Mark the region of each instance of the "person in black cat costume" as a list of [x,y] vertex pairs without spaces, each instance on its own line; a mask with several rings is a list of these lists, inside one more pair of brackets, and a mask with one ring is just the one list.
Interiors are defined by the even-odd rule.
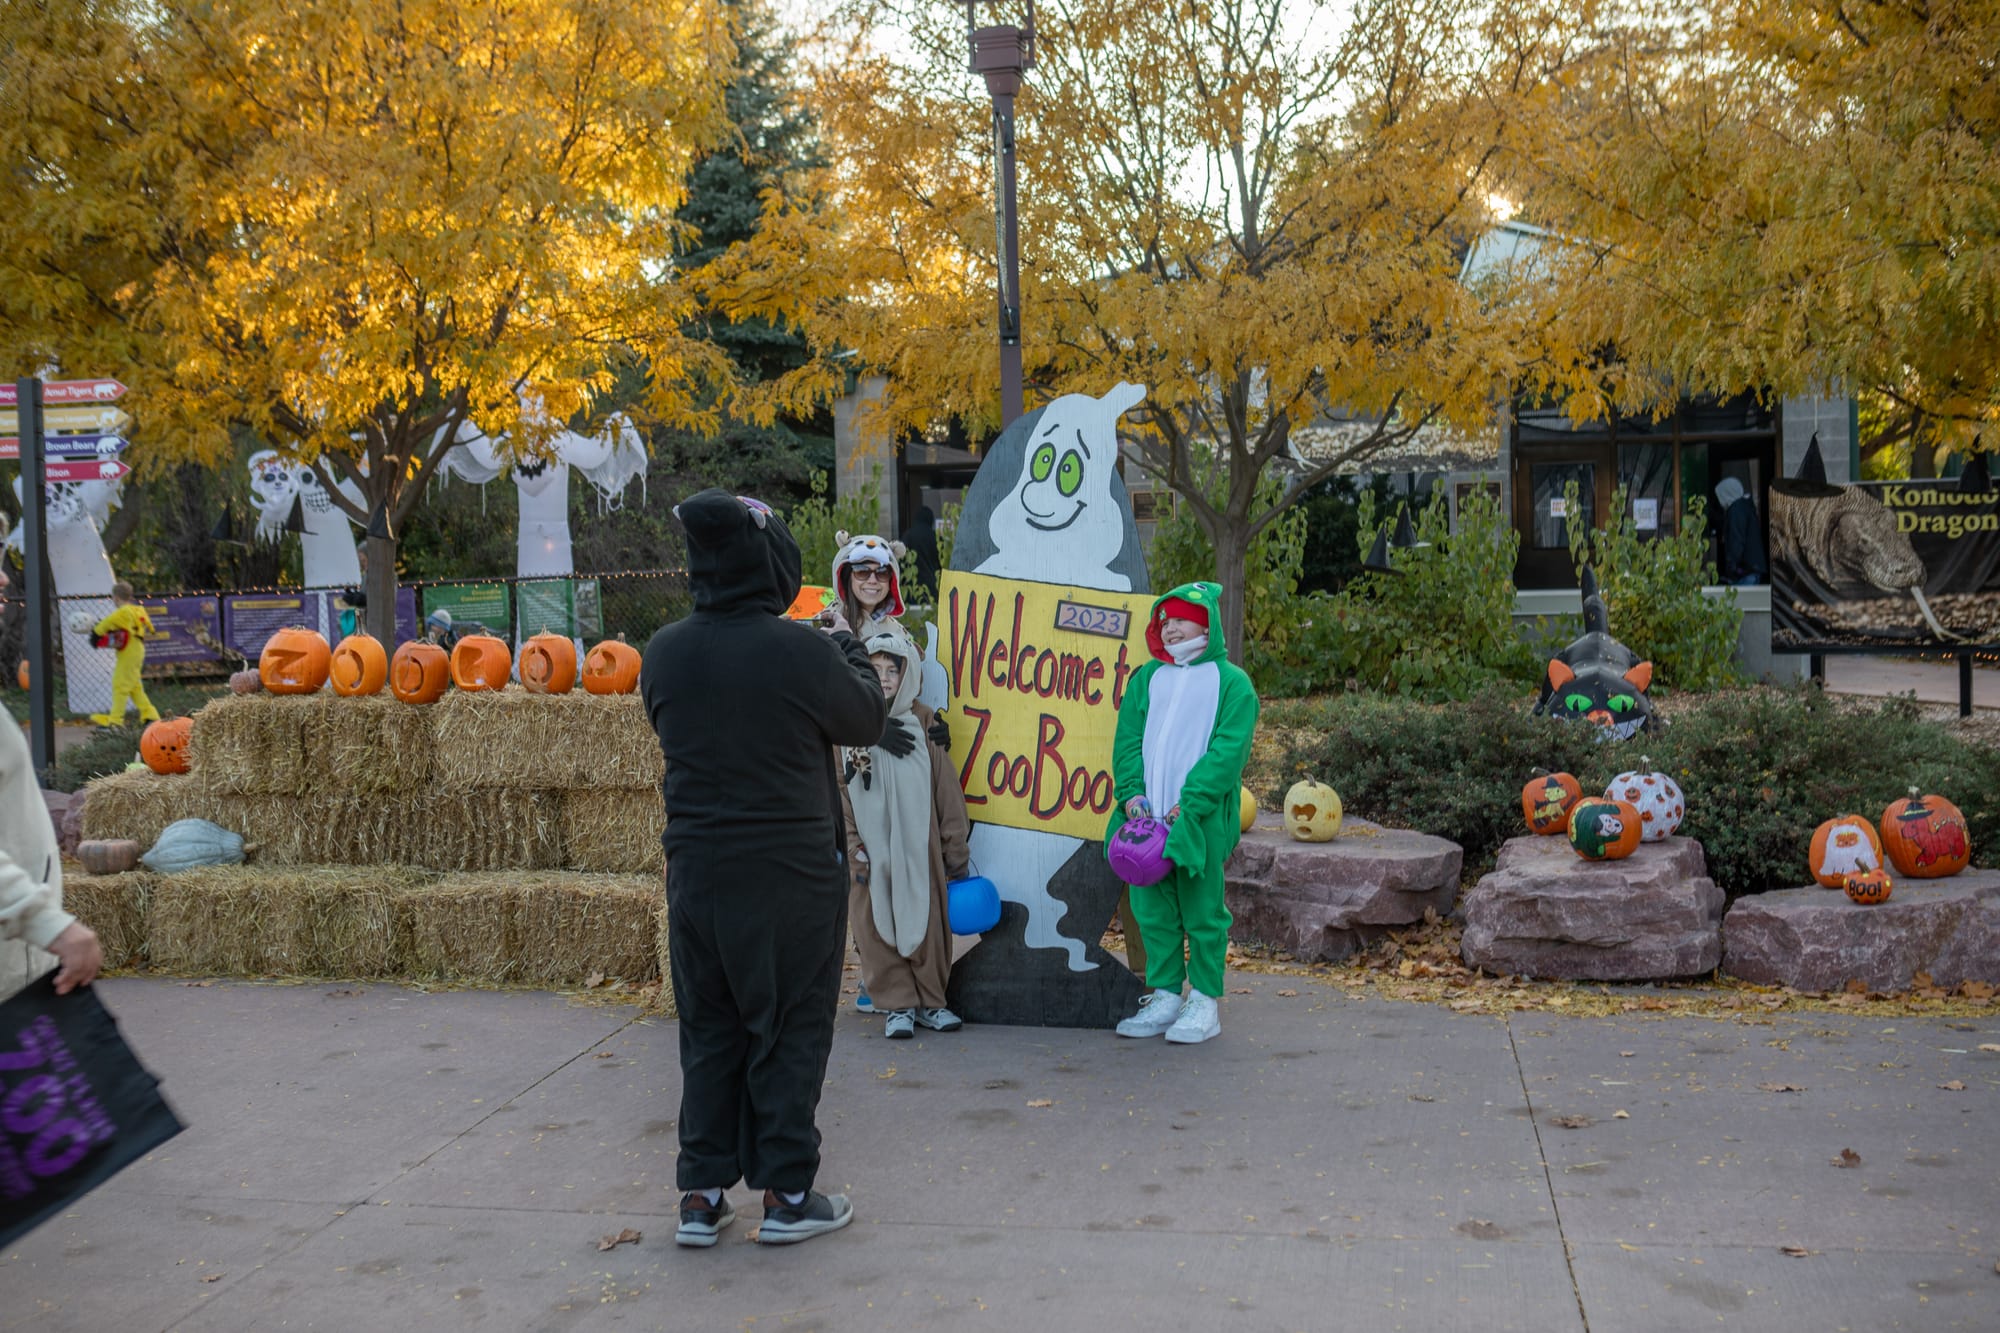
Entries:
[[644,653],[640,692],[664,754],[669,950],[683,1081],[676,1178],[682,1194],[678,1244],[711,1247],[735,1216],[724,1191],[741,1179],[765,1194],[759,1242],[785,1245],[840,1228],[853,1218],[848,1199],[814,1191],[821,1142],[814,1119],[829,1055],[845,950],[847,881],[841,853],[836,747],[887,745],[885,700],[865,651],[840,622],[830,634],[781,618],[801,589],[801,552],[780,518],[761,503],[711,488],[674,510],[686,531],[694,612],[655,634]]

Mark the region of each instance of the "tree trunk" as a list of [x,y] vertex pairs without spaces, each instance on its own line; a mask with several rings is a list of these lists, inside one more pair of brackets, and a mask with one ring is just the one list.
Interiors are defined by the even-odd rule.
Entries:
[[1248,525],[1233,521],[1225,514],[1221,531],[1215,534],[1212,542],[1215,558],[1215,579],[1222,586],[1223,630],[1227,642],[1229,659],[1240,666],[1244,662],[1245,607],[1245,572],[1249,539],[1245,532]]
[[392,652],[396,643],[396,604],[398,583],[396,569],[398,543],[392,538],[369,536],[366,540],[367,568],[364,572],[365,593],[367,598],[365,622],[369,633]]

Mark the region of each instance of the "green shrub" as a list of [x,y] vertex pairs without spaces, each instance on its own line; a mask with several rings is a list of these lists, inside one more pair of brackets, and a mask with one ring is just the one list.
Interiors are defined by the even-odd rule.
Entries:
[[[1302,601],[1296,596],[1304,550],[1306,518],[1302,510],[1293,506],[1253,538],[1246,554],[1244,615],[1245,665],[1262,689],[1290,692],[1298,687],[1282,678],[1302,623]],[[1212,545],[1191,504],[1180,503],[1156,528],[1148,550],[1148,573],[1154,592],[1160,593],[1189,582],[1216,579],[1216,562]],[[1259,512],[1283,500],[1286,479],[1273,473],[1260,481],[1256,501]]]
[[[1674,534],[1641,535],[1631,518],[1626,489],[1617,488],[1603,527],[1592,532],[1580,524],[1570,525],[1568,545],[1580,579],[1585,564],[1594,564],[1612,635],[1654,666],[1655,679],[1669,689],[1710,691],[1740,680],[1735,658],[1742,615],[1732,588],[1716,598],[1702,591],[1720,581],[1710,560],[1703,499],[1694,497]],[[1579,512],[1574,482],[1566,490],[1571,513]]]
[[800,548],[806,585],[824,585],[831,576],[831,567],[838,550],[835,534],[844,531],[852,535],[874,532],[879,515],[880,471],[878,466],[863,485],[845,496],[830,497],[827,473],[815,473],[811,485],[812,495],[783,512],[784,521]]
[[[1530,716],[1528,696],[1492,689],[1456,706],[1424,705],[1377,695],[1355,695],[1274,708],[1266,724],[1289,729],[1282,781],[1310,775],[1334,784],[1350,813],[1392,826],[1418,829],[1451,839],[1465,848],[1467,877],[1484,872],[1505,840],[1525,832],[1518,795],[1536,768],[1574,773],[1587,791],[1600,791],[1617,772],[1641,766],[1643,756],[1682,785],[1689,808],[1682,832],[1703,842],[1710,874],[1730,897],[1809,883],[1805,857],[1813,829],[1836,814],[1859,813],[1873,820],[1912,784],[1955,801],[1967,816],[1974,853],[2000,845],[2000,751],[1967,743],[1944,726],[1922,720],[1912,702],[1893,699],[1872,710],[1841,709],[1815,688],[1721,693],[1681,707],[1666,730],[1619,745],[1598,745],[1588,729]],[[1280,789],[1258,794],[1274,805]]]
[[124,771],[137,758],[143,725],[136,723],[128,727],[106,727],[96,729],[81,743],[62,750],[44,775],[44,787],[53,791],[74,792],[97,777]]

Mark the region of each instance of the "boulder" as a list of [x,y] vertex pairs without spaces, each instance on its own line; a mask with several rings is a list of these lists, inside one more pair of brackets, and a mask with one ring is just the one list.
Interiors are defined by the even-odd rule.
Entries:
[[1361,819],[1346,819],[1339,837],[1326,843],[1295,842],[1271,816],[1245,835],[1226,867],[1226,903],[1234,918],[1232,939],[1269,946],[1308,961],[1334,961],[1347,957],[1388,931],[1423,921],[1427,907],[1448,915],[1457,895],[1463,860],[1462,848],[1446,839],[1411,831],[1388,829]]
[[70,794],[66,810],[57,827],[60,851],[66,855],[74,855],[77,846],[82,841],[85,810],[88,797],[88,787],[83,787]]
[[1564,838],[1522,836],[1503,845],[1494,868],[1466,895],[1462,955],[1468,964],[1496,972],[1575,980],[1656,980],[1692,976],[1714,970],[1721,957],[1720,925],[1726,895],[1707,875],[1704,852],[1696,840],[1678,836],[1640,846],[1628,859],[1589,862],[1577,856]]
[[1758,984],[1783,985],[1805,991],[1834,991],[1855,980],[1878,992],[1908,990],[1917,971],[1928,972],[1936,985],[1955,986],[1966,979],[2000,983],[2000,871],[1970,868],[1953,877],[1926,880],[1896,877],[1890,901],[1872,907],[1855,904],[1841,891],[1809,886],[1742,897],[1730,909],[1723,923],[1724,968],[1729,974]]
[[[70,793],[58,792],[43,788],[42,794],[53,828],[57,835],[59,851],[64,855],[74,855],[77,838],[66,833],[71,819],[71,811],[83,803],[82,792]],[[80,815],[76,819],[80,830]]]

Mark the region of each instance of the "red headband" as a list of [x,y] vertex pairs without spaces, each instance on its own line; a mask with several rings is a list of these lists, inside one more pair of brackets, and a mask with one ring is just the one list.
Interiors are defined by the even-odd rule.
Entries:
[[1210,617],[1207,609],[1198,604],[1175,597],[1166,599],[1161,605],[1155,617],[1156,622],[1168,619],[1179,619],[1197,623],[1207,629],[1210,625]]

